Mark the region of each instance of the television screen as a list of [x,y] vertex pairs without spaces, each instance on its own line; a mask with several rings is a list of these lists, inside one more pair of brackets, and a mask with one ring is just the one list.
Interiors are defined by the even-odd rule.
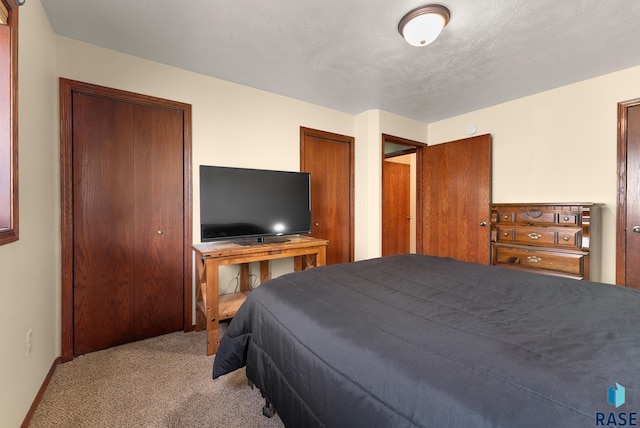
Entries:
[[236,240],[240,238],[260,238],[274,236],[311,233],[310,191],[310,173],[238,168],[200,165],[200,206],[201,242],[217,240]]

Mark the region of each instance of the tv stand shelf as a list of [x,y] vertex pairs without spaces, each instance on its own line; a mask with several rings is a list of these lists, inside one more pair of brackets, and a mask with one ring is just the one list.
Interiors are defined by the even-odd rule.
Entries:
[[[269,261],[275,259],[294,257],[294,270],[298,271],[326,264],[326,246],[330,243],[326,240],[304,236],[288,237],[287,242],[274,242],[245,246],[229,241],[207,243],[192,245],[196,258],[197,295],[196,302],[196,331],[207,330],[207,355],[212,355],[216,353],[219,345],[219,321],[232,318],[250,293],[249,286],[249,262],[260,262],[260,282],[264,284],[269,278]],[[240,292],[219,295],[219,266],[239,263],[240,267]]]

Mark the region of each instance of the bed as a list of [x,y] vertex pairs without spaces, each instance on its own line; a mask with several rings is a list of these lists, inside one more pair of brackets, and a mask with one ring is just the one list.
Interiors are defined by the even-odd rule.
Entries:
[[617,286],[536,274],[422,255],[400,255],[311,269],[275,278],[254,290],[232,320],[215,357],[212,377],[216,378],[246,366],[247,379],[257,386],[288,427],[586,427],[623,418],[629,426],[640,406],[640,292]]

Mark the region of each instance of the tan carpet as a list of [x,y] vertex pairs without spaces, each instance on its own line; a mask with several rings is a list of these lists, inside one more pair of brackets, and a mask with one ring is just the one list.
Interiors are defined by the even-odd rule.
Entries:
[[31,422],[30,427],[240,427],[284,427],[279,417],[267,418],[262,415],[264,400],[258,390],[249,388],[243,369],[222,377],[214,381],[211,376],[214,356],[206,357],[206,337],[204,332],[179,332],[91,353],[58,366]]

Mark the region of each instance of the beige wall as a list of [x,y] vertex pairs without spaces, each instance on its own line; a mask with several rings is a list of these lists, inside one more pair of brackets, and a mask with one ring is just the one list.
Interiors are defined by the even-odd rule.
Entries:
[[[17,426],[22,421],[55,358],[60,354],[60,243],[59,160],[57,76],[185,102],[193,105],[193,165],[210,164],[293,170],[299,167],[299,126],[303,126],[356,137],[355,251],[356,259],[380,256],[381,202],[381,133],[434,144],[466,137],[465,128],[473,122],[480,132],[493,134],[493,200],[497,202],[574,200],[605,202],[603,281],[614,282],[614,250],[616,183],[616,102],[640,96],[640,68],[630,69],[428,125],[374,109],[354,116],[92,46],[53,35],[39,0],[29,0],[20,10],[20,176],[20,241],[0,247],[2,282],[0,289],[0,338],[3,350],[0,379],[0,426]],[[198,241],[198,179],[194,173],[194,241]],[[33,329],[33,353],[25,357],[25,334]],[[289,264],[275,267],[279,273],[290,269]]]
[[[198,189],[197,165],[205,164],[290,170],[299,170],[299,128],[304,126],[352,136],[354,132],[353,116],[288,98],[137,58],[58,36],[56,45],[57,59],[57,74],[62,77],[155,96],[192,104],[194,189]],[[194,191],[194,230],[198,230],[198,194]]]
[[355,116],[356,139],[355,162],[356,166],[355,223],[355,259],[359,260],[381,256],[381,219],[382,201],[381,196],[382,174],[382,133],[422,142],[427,142],[427,126],[423,123],[380,110],[370,110]]
[[601,278],[602,282],[615,283],[615,224],[617,189],[617,103],[640,97],[640,66],[588,80],[438,122],[429,125],[429,145],[467,137],[465,130],[471,124],[476,124],[479,134],[490,133],[493,137],[493,173],[492,200],[499,203],[514,202],[595,202],[604,204],[602,229],[603,235]]
[[[299,130],[301,126],[352,136],[354,132],[353,116],[300,101],[175,68],[68,39],[59,36],[56,40],[57,74],[62,77],[192,104],[193,196],[193,221],[194,241],[199,242],[199,190],[198,166],[202,164],[273,169],[294,171],[299,169]],[[272,272],[275,277],[291,269],[292,263],[289,259],[272,262]],[[222,269],[221,283],[225,284],[238,273],[236,268]]]
[[[31,0],[19,9],[19,222],[19,241],[0,246],[0,340],[2,351],[0,366],[0,427],[17,427],[21,423],[55,358],[59,355],[58,346],[60,335],[58,325],[60,293],[59,183],[56,90],[54,71],[54,37],[38,0]],[[29,329],[33,330],[33,351],[28,357],[25,352],[26,334]]]

